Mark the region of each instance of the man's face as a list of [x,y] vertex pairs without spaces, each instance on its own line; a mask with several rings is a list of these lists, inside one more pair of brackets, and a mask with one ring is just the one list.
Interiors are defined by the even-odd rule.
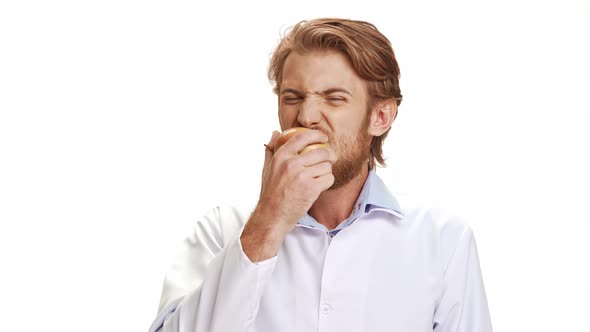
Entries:
[[291,53],[286,60],[283,70],[283,76],[279,93],[279,119],[282,130],[298,126],[321,130],[328,136],[330,145],[338,155],[338,160],[333,166],[335,181],[331,189],[335,189],[349,182],[363,167],[367,167],[371,137],[367,132],[368,125],[367,108],[368,95],[366,82],[356,74],[345,55],[336,51],[327,50],[323,51],[315,51],[305,54]]

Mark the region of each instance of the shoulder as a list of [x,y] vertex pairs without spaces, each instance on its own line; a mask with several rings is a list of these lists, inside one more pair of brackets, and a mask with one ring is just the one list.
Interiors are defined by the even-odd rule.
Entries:
[[469,244],[474,239],[472,230],[467,220],[455,210],[441,205],[432,199],[419,198],[405,194],[396,194],[404,215],[404,224],[408,229],[421,234],[436,246],[443,262],[449,260],[457,249],[464,244]]
[[415,226],[433,227],[442,231],[461,232],[469,228],[467,220],[457,211],[452,208],[444,206],[435,200],[430,198],[418,197],[414,195],[402,193],[395,193],[398,200],[405,218],[405,222]]
[[195,228],[195,233],[207,234],[218,239],[223,244],[239,230],[241,230],[247,221],[253,209],[253,207],[249,205],[221,205],[210,209],[201,217],[196,221]]

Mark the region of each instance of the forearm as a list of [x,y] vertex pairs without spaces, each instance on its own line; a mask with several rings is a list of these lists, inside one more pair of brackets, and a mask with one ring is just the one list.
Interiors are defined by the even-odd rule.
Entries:
[[245,254],[252,263],[260,262],[272,258],[276,256],[281,246],[285,236],[288,231],[280,228],[280,223],[268,222],[276,217],[255,211],[247,222],[243,231],[240,237],[241,245]]

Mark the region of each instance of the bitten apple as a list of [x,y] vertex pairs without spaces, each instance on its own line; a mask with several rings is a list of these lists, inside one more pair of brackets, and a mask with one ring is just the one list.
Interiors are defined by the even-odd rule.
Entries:
[[[274,149],[275,152],[290,139],[297,134],[304,131],[310,130],[309,128],[301,127],[296,127],[285,130],[278,137],[275,142]],[[309,145],[302,150],[300,154],[308,152],[314,149],[325,147],[329,147],[329,143],[318,143]]]

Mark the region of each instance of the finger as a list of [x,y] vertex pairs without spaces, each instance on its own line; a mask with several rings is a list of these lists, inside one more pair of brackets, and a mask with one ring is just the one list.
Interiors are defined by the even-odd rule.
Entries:
[[334,177],[333,173],[329,173],[325,174],[318,177],[314,179],[314,180],[319,187],[322,191],[328,190],[334,183],[335,178]]
[[272,136],[268,144],[265,145],[273,151],[276,149],[274,149],[276,142],[277,139],[280,134],[280,132],[276,131],[273,131]]
[[275,130],[275,131],[272,132],[272,136],[269,141],[268,144],[264,144],[264,163],[262,166],[262,183],[266,177],[266,173],[271,161],[274,154],[274,145],[278,136],[279,136],[279,132]]
[[300,160],[303,166],[312,166],[316,164],[328,161],[333,164],[337,161],[337,156],[334,150],[330,147],[322,147],[304,153],[299,156]]
[[263,169],[266,169],[272,158],[274,154],[274,145],[277,138],[279,134],[279,132],[275,130],[274,132],[273,130],[272,136],[268,144],[265,144],[265,157]]
[[332,163],[328,161],[325,161],[306,168],[306,170],[307,174],[313,178],[316,178],[325,175],[329,173],[332,173]]
[[286,153],[294,155],[300,152],[309,145],[317,143],[324,143],[328,142],[328,136],[322,132],[318,130],[308,130],[296,134],[283,145],[280,149],[285,151]]

